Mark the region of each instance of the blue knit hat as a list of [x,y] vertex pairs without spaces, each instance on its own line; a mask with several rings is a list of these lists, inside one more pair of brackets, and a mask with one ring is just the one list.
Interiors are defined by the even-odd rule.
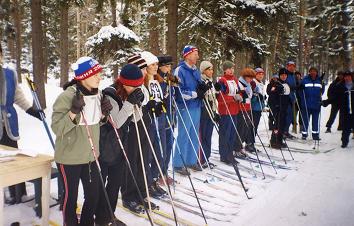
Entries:
[[264,73],[264,70],[261,68],[256,68],[255,71],[257,73]]
[[188,55],[194,52],[198,51],[199,50],[195,47],[191,45],[186,45],[183,50],[183,56],[184,58]]
[[75,80],[83,80],[88,78],[102,71],[102,68],[97,61],[90,57],[80,57],[76,62],[71,65],[71,67],[74,71],[75,75]]
[[137,87],[142,85],[144,81],[143,75],[141,70],[137,65],[133,64],[128,64],[124,66],[120,72],[120,75],[118,79],[122,84],[128,86]]

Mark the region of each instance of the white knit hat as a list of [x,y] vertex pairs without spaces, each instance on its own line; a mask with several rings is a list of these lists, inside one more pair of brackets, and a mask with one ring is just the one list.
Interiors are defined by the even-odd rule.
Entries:
[[200,65],[200,72],[203,73],[206,69],[211,68],[213,67],[212,63],[208,61],[202,61]]
[[146,62],[147,66],[148,66],[154,63],[158,63],[159,62],[157,57],[153,54],[152,53],[147,51],[143,51],[142,53],[141,51],[141,56]]

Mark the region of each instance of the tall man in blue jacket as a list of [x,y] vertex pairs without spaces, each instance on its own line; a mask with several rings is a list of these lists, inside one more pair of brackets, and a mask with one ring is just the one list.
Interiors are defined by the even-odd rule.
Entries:
[[306,139],[308,135],[308,128],[310,117],[312,118],[312,136],[313,140],[319,140],[320,125],[320,119],[319,117],[321,109],[322,95],[324,91],[324,86],[318,74],[318,70],[312,67],[309,71],[309,75],[305,76],[301,83],[301,87],[302,91],[300,91],[301,105],[301,109],[304,120],[304,125],[302,128],[302,139]]
[[[184,60],[179,63],[178,67],[174,70],[174,75],[178,77],[179,81],[179,87],[176,87],[176,97],[177,107],[180,111],[181,117],[179,115],[177,110],[177,116],[178,133],[177,142],[182,153],[185,162],[187,166],[194,170],[200,171],[201,169],[198,162],[195,151],[198,152],[199,148],[198,134],[194,131],[193,124],[197,132],[199,131],[202,99],[207,91],[203,85],[201,78],[201,74],[196,65],[199,58],[198,50],[195,46],[188,45],[183,48],[183,56]],[[176,172],[186,176],[189,172],[183,166],[182,160],[176,147],[173,162],[173,166]],[[192,141],[192,143],[189,142],[188,133]],[[184,129],[183,121],[187,128],[187,132],[185,128]],[[188,112],[190,113],[192,119],[191,121]]]

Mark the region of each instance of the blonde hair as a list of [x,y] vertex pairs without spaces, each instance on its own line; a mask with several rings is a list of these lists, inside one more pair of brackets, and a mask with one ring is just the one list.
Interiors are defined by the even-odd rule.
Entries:
[[244,77],[248,77],[255,78],[256,72],[251,68],[247,68],[249,67],[242,69],[240,73],[241,76]]

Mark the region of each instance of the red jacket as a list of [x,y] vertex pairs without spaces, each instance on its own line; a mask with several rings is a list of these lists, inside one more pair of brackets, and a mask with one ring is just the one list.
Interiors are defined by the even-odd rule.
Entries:
[[[229,113],[226,108],[225,103],[226,101],[226,103],[231,115],[236,115],[238,114],[240,110],[240,106],[238,101],[236,101],[232,95],[227,95],[231,92],[235,92],[234,88],[238,90],[238,81],[234,75],[230,75],[224,74],[218,81],[225,89],[222,90],[219,95],[217,99],[218,101],[218,110],[220,115],[228,115]],[[236,84],[236,86],[230,89],[229,85],[227,81],[234,81]],[[223,99],[222,97],[224,97],[224,101]]]

